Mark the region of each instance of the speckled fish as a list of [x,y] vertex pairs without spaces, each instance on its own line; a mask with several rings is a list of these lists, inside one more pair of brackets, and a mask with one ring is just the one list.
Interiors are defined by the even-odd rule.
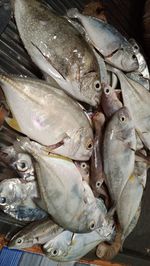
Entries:
[[38,194],[36,184],[34,181],[30,182],[22,182],[21,179],[15,178],[11,178],[13,179],[7,179],[0,182],[0,207],[3,211],[11,216],[16,219],[22,221],[31,221],[40,220],[48,216],[46,212],[36,206],[33,200],[34,197],[38,197]]
[[4,162],[5,160],[6,164],[13,168],[18,174],[19,176],[27,181],[30,181],[35,179],[34,168],[32,159],[30,155],[25,153],[18,152],[16,151],[14,146],[12,145],[13,146],[8,146],[1,148],[0,149],[0,157]]
[[79,11],[75,8],[68,10],[67,14],[69,17],[76,18],[81,22],[84,27],[91,42],[96,49],[103,55],[105,59],[108,63],[113,65],[118,68],[128,72],[131,71],[138,69],[138,63],[134,50],[132,46],[126,39],[126,38],[121,35],[114,27],[103,21],[94,17],[84,15],[79,13]]
[[[112,221],[107,222],[105,221],[102,226],[98,229],[94,230],[93,232],[81,234],[73,234],[73,233],[69,231],[65,231],[60,234],[53,239],[46,243],[43,248],[45,253],[48,258],[53,260],[60,261],[71,261],[80,259],[82,257],[99,244],[100,242],[107,241],[109,242],[114,236],[114,230],[113,223]],[[103,208],[105,208],[104,205],[103,203]]]
[[[38,183],[41,198],[42,202],[38,202],[37,204],[47,211],[60,226],[74,232],[86,232],[94,230],[96,228],[98,228],[105,218],[98,207],[97,202],[89,186],[86,182],[82,181],[82,177],[79,171],[75,165],[71,160],[55,155],[51,155],[47,156],[43,151],[43,153],[39,151],[39,146],[37,143],[31,142],[26,138],[22,138],[18,143],[22,149],[32,154],[37,163],[35,164]],[[63,214],[65,209],[65,215]]]
[[103,84],[102,87],[102,89],[101,104],[104,112],[107,117],[110,117],[117,111],[122,107],[122,103],[121,102],[118,98],[116,92],[113,88],[114,87],[112,87],[107,84]]
[[79,100],[90,104],[91,105],[95,106],[99,103],[100,85],[97,61],[92,50],[84,38],[78,31],[78,30],[71,25],[66,18],[59,16],[49,8],[38,0],[14,0],[14,10],[15,18],[20,35],[25,47],[26,48],[34,63],[44,72],[51,76],[58,84],[61,88],[74,97]]
[[91,158],[91,170],[90,181],[90,185],[95,196],[96,197],[100,197],[102,194],[108,203],[108,196],[104,188],[103,187],[103,183],[105,179],[104,174],[102,158],[102,150],[103,136],[103,132],[105,121],[105,117],[103,113],[101,112],[97,112],[93,117],[93,122],[95,130],[95,136],[93,152]]
[[116,209],[119,221],[120,224],[123,231],[123,234],[125,234],[137,211],[141,202],[142,197],[144,188],[146,183],[147,171],[147,167],[146,163],[142,162],[135,162],[135,168],[133,173],[129,178],[122,192],[119,200],[117,204]]
[[16,248],[18,249],[27,248],[31,247],[35,245],[44,244],[52,239],[62,232],[64,229],[59,226],[51,220],[49,218],[47,219],[39,222],[34,222],[26,226],[20,231],[16,234],[15,234],[11,240],[8,245],[11,248]]
[[[0,75],[0,82],[10,108],[12,113],[16,120],[20,131],[32,139],[43,145],[46,145],[49,151],[53,150],[53,153],[61,154],[76,160],[88,160],[91,156],[93,145],[93,134],[89,119],[85,114],[80,105],[67,95],[63,91],[50,86],[50,85],[43,81],[26,78],[23,78],[5,75]],[[9,121],[9,125],[13,127],[12,121]]]
[[134,169],[135,153],[136,143],[136,139],[134,125],[133,121],[129,112],[126,107],[122,107],[113,115],[106,128],[104,136],[103,154],[104,162],[104,172],[106,176],[106,180],[107,184],[112,200],[117,203],[124,188],[129,178],[132,174]]
[[142,85],[135,81],[128,78],[121,71],[117,71],[118,77],[120,81],[121,84],[122,96],[124,104],[129,110],[133,119],[136,131],[138,134],[140,138],[147,148],[150,149],[150,108],[149,110],[150,102],[150,94]]

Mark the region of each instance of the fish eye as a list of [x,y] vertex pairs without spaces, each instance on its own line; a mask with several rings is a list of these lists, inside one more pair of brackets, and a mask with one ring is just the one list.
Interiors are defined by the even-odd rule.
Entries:
[[93,221],[91,221],[89,225],[89,229],[92,230],[94,230],[95,226],[95,222]]
[[101,87],[100,84],[100,80],[99,82],[98,80],[94,82],[94,86],[96,90],[96,91],[100,91]]
[[134,48],[137,50],[140,48],[136,45],[134,45]]
[[121,123],[122,122],[125,122],[126,118],[126,117],[122,115],[120,118]]
[[52,252],[53,257],[54,256],[57,256],[58,254],[58,252],[55,248]]
[[86,163],[82,162],[84,163],[81,163],[81,166],[84,170],[86,167]]
[[0,204],[5,204],[6,202],[6,198],[4,197],[0,197]]
[[23,172],[27,170],[28,168],[27,162],[22,160],[23,161],[19,161],[16,166],[18,171],[22,171]]
[[132,57],[132,59],[136,59],[136,55],[133,54]]
[[100,188],[101,184],[100,180],[99,182],[98,180],[96,183],[96,188]]
[[93,144],[92,140],[90,140],[88,141],[86,146],[88,150],[94,149],[93,148]]
[[18,238],[16,241],[16,245],[17,244],[21,245],[23,243],[23,239],[22,238]]
[[108,87],[104,89],[104,93],[108,95],[110,94],[110,89]]

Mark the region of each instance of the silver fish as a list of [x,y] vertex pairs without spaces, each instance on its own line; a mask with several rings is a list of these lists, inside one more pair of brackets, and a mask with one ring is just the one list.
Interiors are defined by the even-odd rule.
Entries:
[[89,185],[90,171],[90,167],[88,162],[85,162],[75,161],[75,164],[79,170],[81,174],[83,181],[86,181]]
[[106,222],[108,221],[104,221],[103,225],[99,228],[90,233],[78,234],[77,233],[73,234],[73,233],[69,231],[65,231],[60,234],[53,239],[51,240],[43,246],[44,252],[50,259],[58,261],[71,261],[80,259],[82,257],[95,247],[100,243],[104,241],[111,241],[114,236],[114,230],[113,223],[112,221]]
[[33,163],[32,159],[30,155],[25,153],[21,153],[16,151],[13,145],[11,146],[4,147],[0,149],[0,158],[4,161],[17,172],[20,177],[27,181],[31,181],[35,179],[35,176]]
[[[39,152],[39,148],[37,143],[31,142],[26,138],[20,138],[18,145],[24,150],[32,154],[37,162],[36,167],[36,171],[37,177],[42,203],[38,202],[39,206],[43,207],[54,219],[59,225],[74,232],[86,232],[94,230],[96,228],[98,228],[105,218],[98,207],[97,202],[89,186],[86,182],[82,181],[82,177],[79,171],[75,165],[71,160],[64,158],[60,156],[52,155],[47,156],[44,152]],[[65,209],[65,215],[63,214]]]
[[71,17],[79,19],[82,24],[83,25],[92,44],[104,57],[107,62],[113,65],[118,68],[128,72],[131,71],[138,69],[138,63],[134,50],[132,46],[126,39],[126,38],[121,35],[114,27],[103,21],[94,17],[84,15],[79,13],[79,11],[75,8],[71,8],[67,13],[68,17]]
[[11,240],[8,245],[11,248],[15,248],[19,249],[32,247],[34,245],[44,244],[52,239],[62,232],[64,229],[58,225],[48,218],[48,219],[39,222],[34,222],[26,226],[20,231],[16,234],[15,234]]
[[141,73],[137,72],[131,72],[126,74],[128,78],[129,78],[139,83],[149,91],[150,87],[150,80],[148,78],[144,78],[142,74],[141,76]]
[[127,108],[123,107],[116,112],[111,119],[108,124],[105,131],[104,138],[103,152],[104,160],[104,170],[106,177],[106,181],[112,200],[117,203],[124,188],[129,178],[133,172],[134,168],[135,155],[136,139],[134,126],[133,121],[129,112]]
[[149,149],[150,149],[150,118],[149,111],[150,99],[150,95],[148,91],[142,85],[135,81],[128,78],[125,74],[118,70],[114,68],[107,65],[107,69],[108,69],[113,72],[118,76],[121,86],[122,96],[124,105],[127,106],[131,114],[133,120],[137,135],[137,145],[136,149],[138,150],[142,148],[144,143],[145,146]]
[[38,0],[15,0],[14,7],[15,18],[20,35],[25,47],[26,48],[34,63],[44,72],[51,76],[58,84],[65,91],[77,99],[95,106],[99,103],[100,85],[97,61],[91,49],[77,29],[72,26],[65,17],[60,17],[49,8]]
[[36,185],[35,181],[29,182],[22,182],[21,179],[15,178],[11,178],[13,179],[7,179],[0,182],[0,208],[6,213],[18,220],[25,221],[32,221],[39,220],[48,216],[46,212],[43,211],[43,210],[36,206],[33,200],[34,197],[38,197],[38,194]]
[[[91,156],[93,145],[93,132],[89,120],[80,106],[70,97],[61,90],[55,88],[43,81],[26,78],[22,78],[4,75],[0,75],[0,82],[10,108],[17,122],[20,131],[32,139],[42,144],[47,146],[48,151],[53,151],[53,153],[58,153],[76,160],[88,160]],[[22,109],[24,111],[22,117]],[[11,126],[14,126],[10,123]]]

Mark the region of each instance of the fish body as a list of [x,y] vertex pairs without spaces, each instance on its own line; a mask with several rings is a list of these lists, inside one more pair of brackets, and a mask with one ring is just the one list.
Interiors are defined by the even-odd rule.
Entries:
[[103,21],[94,17],[84,15],[79,13],[77,9],[73,8],[68,11],[67,14],[70,17],[77,18],[81,22],[85,29],[90,40],[93,45],[104,57],[107,62],[113,65],[118,68],[128,72],[134,70],[138,69],[138,62],[133,48],[131,44],[127,41],[125,37],[124,37],[112,26],[106,22]]
[[57,82],[60,87],[77,99],[95,106],[99,103],[100,83],[99,78],[97,61],[90,47],[79,32],[68,21],[65,17],[60,17],[40,1],[36,0],[31,1],[27,0],[19,1],[21,0],[15,0],[14,5],[14,11],[16,23],[23,43],[33,61],[42,71],[51,76]]
[[128,78],[129,78],[139,83],[146,89],[149,91],[150,87],[150,81],[147,77],[146,79],[143,75],[140,74],[142,73],[136,72],[131,72],[126,74]]
[[[70,97],[61,90],[55,88],[43,81],[25,78],[14,77],[12,76],[0,75],[0,82],[12,113],[18,124],[21,132],[25,134],[32,139],[43,145],[47,146],[49,150],[53,149],[53,152],[69,157],[76,160],[88,160],[92,152],[93,144],[93,132],[89,120],[80,106]],[[22,114],[21,110],[25,110]],[[59,147],[56,143],[60,143]]]
[[134,125],[130,113],[126,107],[123,107],[117,111],[112,117],[107,126],[104,136],[103,152],[104,162],[104,172],[106,177],[106,181],[112,200],[117,203],[124,188],[129,178],[133,172],[134,168],[135,155],[136,139]]
[[82,177],[79,171],[75,165],[71,160],[59,156],[51,155],[47,156],[44,152],[39,153],[39,150],[35,144],[27,139],[22,138],[18,143],[22,149],[32,154],[34,158],[37,162],[36,167],[36,171],[38,183],[41,199],[44,204],[43,208],[48,212],[59,225],[70,230],[74,232],[86,232],[91,231],[99,227],[102,222],[104,217],[99,208],[92,192],[88,184],[82,181]]
[[129,178],[123,190],[117,205],[116,211],[117,211],[118,218],[124,235],[125,235],[128,230],[130,231],[129,225],[130,227],[132,223],[132,221],[136,215],[138,209],[141,202],[142,197],[144,188],[145,188],[147,173],[147,167],[146,163],[142,162],[135,162],[135,168],[133,173]]
[[34,245],[41,244],[39,245],[44,244],[52,239],[62,232],[64,229],[59,226],[51,220],[48,217],[48,219],[38,222],[34,222],[26,226],[20,231],[16,234],[15,234],[9,243],[9,247],[11,248],[15,248],[19,249],[32,247]]
[[109,241],[113,238],[114,234],[114,230],[113,223],[111,222],[107,222],[105,221],[101,227],[93,231],[94,232],[79,234],[73,234],[73,233],[69,231],[65,231],[60,234],[50,241],[43,246],[45,252],[44,252],[50,259],[58,261],[71,261],[80,259],[82,257],[95,247],[100,243],[104,241]]
[[36,183],[35,181],[29,182],[22,182],[21,179],[15,178],[11,178],[13,179],[7,179],[0,182],[0,208],[6,213],[18,220],[25,221],[30,221],[39,220],[44,218],[47,217],[47,213],[45,212],[41,209],[36,206],[33,200],[33,198],[34,198],[38,197],[38,193]]

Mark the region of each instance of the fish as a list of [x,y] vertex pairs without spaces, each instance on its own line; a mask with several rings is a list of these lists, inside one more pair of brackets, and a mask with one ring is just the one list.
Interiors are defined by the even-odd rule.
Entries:
[[129,178],[122,192],[117,204],[116,209],[116,210],[118,217],[119,222],[123,232],[123,234],[125,234],[129,227],[136,214],[142,199],[144,189],[146,184],[147,170],[147,164],[144,162],[139,162],[135,161],[135,167],[133,173]]
[[141,73],[134,71],[136,72],[131,72],[126,74],[128,78],[133,80],[139,83],[146,89],[149,91],[150,87],[150,81],[149,79],[144,77]]
[[9,241],[8,246],[9,248],[13,248],[20,249],[27,248],[31,247],[35,245],[40,245],[44,244],[52,239],[62,232],[63,232],[64,229],[55,223],[49,218],[43,220],[41,220],[40,223],[36,221],[37,222],[33,222],[28,225],[27,225],[13,236],[11,240]]
[[88,16],[82,15],[84,14],[79,13],[78,9],[74,8],[67,10],[67,16],[70,18],[77,18],[81,23],[84,27],[92,45],[104,56],[105,61],[106,61],[110,64],[124,71],[129,72],[138,69],[139,65],[138,66],[138,61],[133,48],[131,44],[127,41],[127,39],[123,36],[111,25],[106,22],[94,17]]
[[29,182],[22,182],[21,179],[15,177],[11,179],[7,179],[0,182],[0,209],[1,209],[12,217],[18,220],[23,221],[31,221],[40,220],[44,218],[48,217],[48,214],[44,211],[35,205],[34,200],[33,202],[34,197],[38,197],[38,195],[37,186],[35,181]]
[[104,241],[110,241],[114,238],[115,231],[112,220],[108,221],[105,220],[105,221],[101,227],[89,233],[83,233],[81,234],[73,233],[67,230],[61,233],[53,239],[47,242],[43,247],[44,252],[46,256],[50,259],[58,261],[70,261],[77,260],[84,256],[85,255],[91,250],[97,246],[100,243]]
[[12,146],[7,146],[0,149],[0,157],[4,162],[15,170],[20,177],[27,181],[30,181],[35,180],[34,166],[33,163],[31,156],[29,154],[23,153],[16,151],[14,145],[10,145]]
[[96,197],[98,198],[103,195],[104,198],[108,206],[109,198],[109,197],[106,190],[104,188],[103,184],[105,181],[104,171],[103,166],[102,148],[103,142],[103,136],[105,121],[105,117],[103,113],[101,112],[96,112],[93,116],[93,122],[95,130],[95,134],[94,147],[93,152],[91,158],[91,166],[90,181],[90,185],[95,196]]
[[72,160],[59,156],[51,154],[48,157],[44,152],[40,152],[39,149],[38,144],[30,141],[28,138],[20,138],[18,141],[18,145],[25,151],[29,153],[33,156],[36,161],[35,166],[37,179],[40,195],[39,201],[36,201],[37,204],[52,216],[55,222],[65,229],[67,229],[73,232],[88,232],[98,228],[105,218],[99,207],[90,187],[86,182],[82,181],[82,177],[79,171],[75,165]]
[[150,116],[149,111],[150,99],[150,95],[148,91],[142,85],[135,81],[130,79],[120,71],[116,69],[111,67],[111,70],[116,73],[119,79],[121,86],[122,96],[124,105],[128,108],[130,112],[134,122],[135,130],[136,128],[137,140],[137,148],[135,149],[140,149],[144,146],[148,149],[150,149]]
[[100,82],[98,68],[98,64],[94,54],[88,43],[86,42],[84,38],[76,28],[68,22],[67,18],[59,16],[51,9],[39,0],[14,0],[14,11],[15,19],[19,33],[23,43],[33,62],[45,73],[51,76],[58,84],[62,89],[76,99],[87,103],[93,106],[97,106],[100,100],[99,98],[100,92]]
[[102,92],[101,101],[101,105],[106,116],[107,117],[109,118],[117,111],[123,106],[121,101],[118,99],[115,89],[109,85],[104,83],[102,86]]
[[[48,152],[50,151],[77,160],[85,161],[89,159],[91,155],[93,147],[93,136],[92,127],[89,121],[90,119],[85,113],[79,104],[76,102],[63,91],[53,87],[43,81],[37,79],[33,79],[14,76],[5,75],[1,74],[0,77],[0,82],[6,98],[9,105],[15,121],[17,121],[18,127],[22,133],[26,135],[30,138],[47,147]],[[24,110],[22,117],[22,110]]]
[[134,169],[135,156],[136,140],[135,130],[133,121],[129,111],[127,107],[123,107],[117,111],[112,117],[108,123],[104,135],[103,149],[104,171],[108,188],[112,201],[114,201],[114,204],[117,204],[119,200],[123,190],[129,178],[132,174]]

